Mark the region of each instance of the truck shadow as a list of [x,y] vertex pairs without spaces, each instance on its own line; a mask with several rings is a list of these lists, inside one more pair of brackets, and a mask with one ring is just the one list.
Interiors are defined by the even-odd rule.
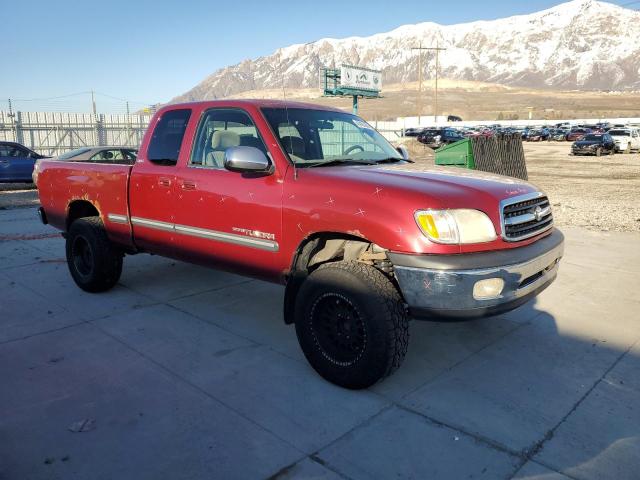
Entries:
[[[637,375],[640,359],[633,354],[623,355],[638,337],[615,319],[604,322],[577,298],[564,298],[551,288],[539,297],[509,313],[465,322],[439,322],[411,321],[409,349],[404,363],[394,374],[369,389],[392,402],[440,425],[452,428],[486,445],[487,440],[515,457],[518,465],[527,464],[517,478],[553,479],[556,470],[578,478],[632,478],[640,467],[637,452],[640,448],[640,419],[636,407],[640,390]],[[124,278],[129,287],[140,290],[139,280],[144,280],[146,290],[168,292],[186,288],[183,282],[193,282],[197,287],[187,295],[166,302],[207,322],[248,339],[304,364],[310,376],[317,375],[307,364],[298,346],[293,327],[283,324],[282,315],[284,289],[280,286],[253,280],[234,284],[237,276],[178,263],[174,265],[158,263],[141,278]],[[198,285],[221,286],[201,292]],[[616,300],[603,298],[594,300],[604,305]],[[319,411],[317,415],[331,415],[325,411]]]

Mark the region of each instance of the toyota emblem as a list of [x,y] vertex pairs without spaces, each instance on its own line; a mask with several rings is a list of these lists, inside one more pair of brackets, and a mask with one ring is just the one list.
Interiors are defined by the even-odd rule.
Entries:
[[537,206],[534,211],[533,214],[536,221],[540,221],[542,217],[542,208],[539,206]]

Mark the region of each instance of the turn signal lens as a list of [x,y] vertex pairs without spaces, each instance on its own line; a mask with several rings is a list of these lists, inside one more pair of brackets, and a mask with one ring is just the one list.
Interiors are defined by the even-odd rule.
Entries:
[[435,224],[435,221],[432,214],[424,214],[424,215],[417,217],[418,222],[423,231],[430,237],[435,239],[439,239],[439,233]]

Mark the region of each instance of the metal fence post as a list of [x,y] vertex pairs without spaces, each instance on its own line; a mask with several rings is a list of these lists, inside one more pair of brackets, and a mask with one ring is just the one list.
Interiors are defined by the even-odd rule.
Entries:
[[96,115],[95,119],[96,123],[96,137],[98,146],[103,146],[107,145],[106,141],[105,118],[104,114],[99,114],[101,115]]
[[16,142],[21,144],[24,145],[24,136],[22,126],[22,112],[17,110],[14,122],[15,134]]

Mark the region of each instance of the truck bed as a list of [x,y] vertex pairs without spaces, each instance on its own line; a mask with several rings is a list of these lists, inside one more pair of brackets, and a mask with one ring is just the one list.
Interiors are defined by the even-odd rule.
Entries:
[[[104,224],[108,226],[107,231],[111,240],[125,246],[133,246],[130,223],[126,220],[129,216],[128,197],[129,179],[132,169],[131,165],[123,165],[64,161],[44,160],[40,162],[37,184],[41,204],[46,213],[48,223],[61,230],[66,231],[70,222],[74,219],[74,210],[89,201],[96,209]],[[121,217],[111,212],[121,212]],[[107,217],[103,212],[110,212]]]

